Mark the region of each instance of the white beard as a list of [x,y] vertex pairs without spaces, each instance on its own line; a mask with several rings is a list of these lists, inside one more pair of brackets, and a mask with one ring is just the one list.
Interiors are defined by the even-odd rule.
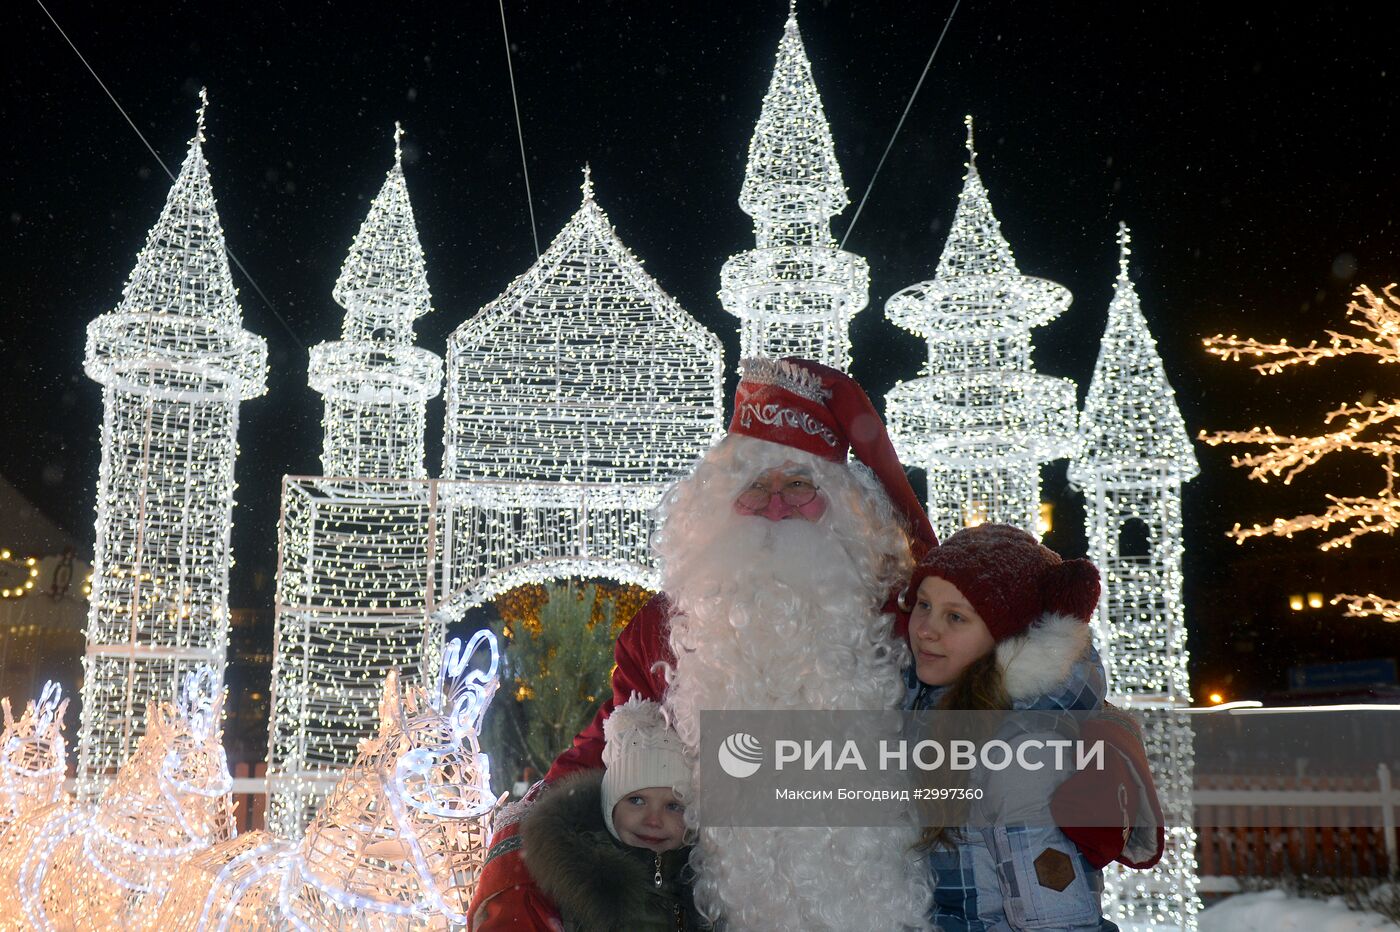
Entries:
[[[904,691],[901,674],[908,652],[890,637],[890,617],[878,613],[886,593],[862,578],[856,563],[826,526],[801,520],[773,521],[730,514],[711,523],[718,526],[709,540],[688,542],[667,556],[664,588],[673,604],[670,640],[676,663],[665,700],[673,725],[693,755],[699,746],[701,710],[869,710],[899,708]],[[697,906],[727,930],[829,930],[926,928],[930,897],[924,860],[910,850],[919,836],[914,823],[898,828],[703,828],[694,856]],[[703,825],[703,789],[698,761],[694,762],[687,824]]]

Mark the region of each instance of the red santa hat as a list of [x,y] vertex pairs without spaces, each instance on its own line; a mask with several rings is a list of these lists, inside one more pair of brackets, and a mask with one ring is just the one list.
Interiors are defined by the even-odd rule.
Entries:
[[954,585],[985,623],[997,643],[1023,633],[1045,614],[1065,615],[1088,623],[1099,601],[1100,585],[1098,570],[1086,559],[1065,560],[1021,529],[1009,525],[985,524],[957,531],[923,558],[914,570],[904,603],[911,604],[921,582],[930,575],[942,578]]
[[873,472],[893,504],[906,521],[912,540],[916,559],[938,542],[923,508],[909,482],[882,421],[863,389],[848,375],[833,368],[794,356],[781,359],[746,359],[741,362],[742,376],[735,394],[734,412],[728,432],[795,448],[836,463],[846,463],[850,451]]

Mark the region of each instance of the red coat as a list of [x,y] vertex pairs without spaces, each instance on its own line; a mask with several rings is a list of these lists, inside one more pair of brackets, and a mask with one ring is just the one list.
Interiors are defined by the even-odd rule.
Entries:
[[[532,802],[542,786],[577,770],[602,767],[603,723],[615,706],[635,694],[660,702],[667,686],[660,664],[674,662],[668,639],[669,602],[663,594],[650,599],[617,637],[612,677],[613,695],[603,703],[590,725],[575,738],[572,746],[557,758],[542,783],[533,787],[523,802]],[[537,889],[522,860],[516,816],[506,816],[498,823],[469,912],[471,932],[562,932],[562,923],[553,904]],[[1139,852],[1129,866],[1148,867],[1161,856],[1162,830],[1155,789],[1139,735],[1127,729],[1109,728],[1101,735],[1085,735],[1095,739],[1101,737],[1139,770],[1137,784],[1157,816],[1155,828],[1156,853],[1148,859]],[[1067,834],[1100,866],[1118,857],[1107,849],[1116,843],[1101,829],[1066,829]],[[1117,798],[1118,775],[1110,775],[1111,785],[1101,791],[1089,788],[1094,798]],[[1084,793],[1088,772],[1061,787]],[[907,625],[907,617],[896,630],[902,636]]]

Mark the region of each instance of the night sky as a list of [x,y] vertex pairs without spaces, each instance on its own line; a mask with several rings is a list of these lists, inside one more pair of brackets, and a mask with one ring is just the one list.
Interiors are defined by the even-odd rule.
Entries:
[[[882,318],[884,300],[900,288],[932,275],[963,179],[963,114],[976,116],[980,169],[1021,270],[1066,284],[1076,297],[1070,311],[1035,335],[1039,371],[1088,382],[1116,270],[1115,227],[1123,219],[1134,231],[1133,275],[1191,432],[1264,423],[1311,431],[1332,403],[1394,390],[1397,373],[1360,362],[1265,379],[1205,355],[1200,339],[1220,331],[1304,341],[1341,322],[1352,289],[1400,280],[1400,228],[1391,221],[1398,194],[1395,23],[1385,4],[1295,6],[1285,17],[1267,3],[1023,3],[964,1],[846,246],[871,262],[871,305],[854,319],[854,373],[878,402],[898,378],[916,375],[924,346]],[[307,347],[338,336],[343,313],[329,295],[342,259],[391,163],[393,121],[405,124],[405,170],[428,265],[436,312],[418,322],[419,344],[442,354],[449,334],[535,260],[497,4],[121,4],[46,0],[48,9],[169,167],[177,170],[192,132],[199,87],[210,89],[206,153],[228,242],[257,285],[235,271],[246,328],[269,340],[269,394],[242,405],[232,604],[271,606],[280,476],[319,473],[320,397],[306,386]],[[511,3],[506,11],[541,248],[577,208],[581,165],[591,162],[599,204],[652,275],[737,356],[737,326],[715,297],[723,259],[753,245],[751,220],[736,205],[746,155],[786,13],[786,3]],[[85,327],[113,306],[171,182],[35,1],[9,7],[0,140],[0,351],[5,376],[0,473],[79,539],[90,542],[99,459],[100,389],[81,372]],[[950,3],[803,2],[798,15],[853,204],[832,226],[842,237],[950,10]],[[1200,449],[1203,474],[1186,491],[1188,596],[1228,585],[1228,563],[1250,553],[1223,538],[1230,526],[1320,506],[1321,491],[1370,492],[1379,484],[1374,464],[1342,465],[1292,489],[1249,484],[1222,450]],[[1069,525],[1081,509],[1059,466],[1046,471],[1046,493]],[[429,405],[429,472],[439,470],[442,399]],[[1396,625],[1374,647],[1361,655],[1396,653]],[[1053,538],[1067,552],[1084,546],[1070,525]],[[1221,608],[1187,601],[1193,627]],[[1193,628],[1193,648],[1209,662],[1212,642]]]

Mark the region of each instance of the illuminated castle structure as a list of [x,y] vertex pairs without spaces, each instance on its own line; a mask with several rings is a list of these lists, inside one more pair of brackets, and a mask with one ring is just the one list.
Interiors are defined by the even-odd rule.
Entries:
[[426,403],[441,391],[442,365],[440,357],[412,344],[414,320],[432,311],[424,258],[402,169],[401,128],[395,127],[395,160],[356,237],[333,290],[333,297],[346,311],[341,339],[311,348],[310,385],[325,397],[321,461],[324,475],[377,478],[425,478],[424,449]]
[[648,544],[652,510],[667,485],[684,472],[721,432],[723,360],[720,341],[666,294],[617,236],[595,198],[590,173],[585,169],[582,203],[533,266],[449,337],[444,455],[440,496],[449,503],[445,518],[452,598],[444,610],[453,613],[525,583],[541,583],[560,576],[600,576],[648,587],[657,585]]
[[[1182,538],[1181,487],[1199,472],[1188,434],[1128,272],[1129,236],[1125,226],[1119,225],[1120,263],[1104,336],[1081,418],[1081,450],[1070,465],[1069,478],[1084,490],[1089,557],[1104,572],[1103,596],[1095,621],[1095,636],[1109,675],[1110,700],[1132,709],[1175,710],[1190,705],[1182,596]],[[1106,871],[1109,916],[1128,930],[1194,930],[1199,907],[1191,797],[1193,768],[1192,736],[1179,717],[1144,715],[1144,738],[1168,828],[1163,860],[1153,871]]]
[[325,399],[321,461],[325,478],[289,482],[284,489],[269,748],[270,827],[285,838],[297,835],[355,757],[360,742],[374,733],[379,689],[387,670],[402,669],[411,680],[440,649],[442,632],[424,616],[424,555],[429,529],[424,493],[424,479],[425,404],[442,390],[442,359],[413,343],[413,321],[432,310],[425,263],[402,168],[401,129],[395,128],[395,161],[356,236],[333,289],[333,298],[346,309],[341,338],[311,348],[308,381]]
[[1040,466],[1075,451],[1076,387],[1072,380],[1035,373],[1031,359],[1031,329],[1055,318],[1070,304],[1070,292],[1052,281],[1020,274],[978,172],[969,116],[967,176],[934,278],[902,289],[886,302],[886,316],[895,324],[927,340],[928,360],[922,376],[899,384],[885,397],[890,434],[903,462],[927,471],[929,518],[941,538],[961,527],[990,522],[1011,524],[1036,534],[1040,507]]
[[752,139],[739,204],[754,220],[756,248],[731,257],[723,266],[719,296],[725,309],[740,319],[740,358],[801,356],[844,370],[850,365],[850,319],[868,303],[869,273],[866,259],[839,249],[830,231],[830,220],[849,204],[829,129],[798,28],[795,10],[790,9],[770,85]]
[[184,675],[207,665],[221,689],[228,633],[228,581],[239,404],[265,392],[266,343],[243,328],[203,149],[205,104],[201,104],[197,128],[178,176],[137,260],[118,306],[88,325],[85,372],[103,386],[102,452],[98,486],[94,571],[86,637],[78,746],[77,786],[80,799],[93,800],[133,752],[143,732],[146,706],[172,700]]

